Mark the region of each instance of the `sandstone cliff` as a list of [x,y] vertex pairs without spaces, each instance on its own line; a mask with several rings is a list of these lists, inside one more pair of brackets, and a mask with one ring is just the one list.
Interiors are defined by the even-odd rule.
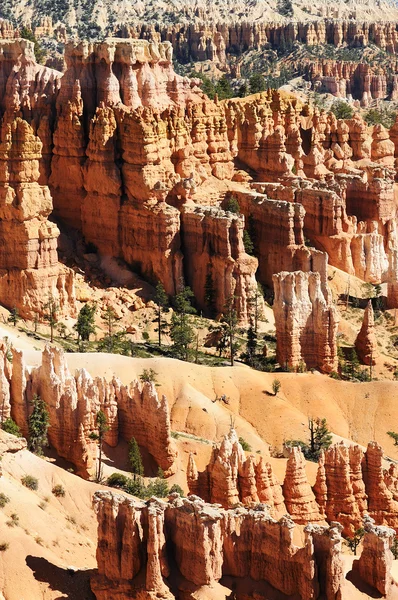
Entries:
[[[310,524],[304,530],[304,544],[301,548],[293,543],[294,524],[287,516],[275,522],[264,505],[259,504],[253,509],[240,508],[227,510],[205,503],[196,497],[182,498],[173,495],[166,501],[152,499],[145,503],[109,492],[97,492],[93,498],[98,520],[98,545],[97,550],[98,572],[90,581],[97,600],[135,597],[148,600],[152,598],[198,597],[227,598],[240,579],[245,578],[246,594],[255,594],[260,599],[268,598],[270,588],[285,595],[307,600],[323,597],[329,600],[349,598],[349,590],[346,596],[341,545],[341,527],[335,522],[329,528]],[[385,595],[391,585],[390,538],[384,534],[384,528],[370,528],[366,526],[364,549],[359,561],[359,576]],[[373,554],[371,548],[378,549]]]
[[135,381],[128,386],[123,385],[116,377],[111,382],[97,376],[94,380],[85,369],[80,369],[73,375],[69,372],[63,352],[56,348],[47,346],[43,353],[41,366],[34,369],[29,373],[24,365],[22,353],[13,351],[12,374],[3,349],[4,373],[2,380],[3,409],[2,414],[7,418],[10,413],[24,435],[28,436],[28,419],[32,409],[31,402],[34,394],[39,394],[46,404],[49,413],[50,425],[48,433],[49,443],[59,455],[72,463],[80,475],[87,477],[93,470],[97,456],[97,443],[90,438],[90,434],[96,431],[96,416],[99,409],[105,413],[109,430],[105,433],[104,442],[110,446],[115,447],[121,439],[129,442],[133,436],[139,445],[147,450],[167,475],[174,472],[177,453],[174,441],[171,436],[169,408],[165,396],[159,399],[154,384]]
[[274,276],[274,290],[275,296],[273,308],[274,309],[277,343],[277,359],[281,365],[293,368],[303,363],[309,368],[319,368],[326,373],[337,369],[337,345],[336,340],[338,320],[338,316],[335,308],[331,302],[330,295],[326,295],[322,288],[319,273],[283,272]]

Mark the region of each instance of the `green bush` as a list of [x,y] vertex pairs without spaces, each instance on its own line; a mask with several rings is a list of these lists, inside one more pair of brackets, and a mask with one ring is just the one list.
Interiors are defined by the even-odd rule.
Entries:
[[114,473],[108,477],[107,481],[107,485],[110,487],[120,488],[125,489],[129,482],[129,478],[124,475],[120,473]]
[[56,484],[52,489],[52,493],[57,497],[64,497],[66,492],[65,491],[64,487],[60,484]]
[[240,208],[238,200],[234,197],[230,197],[227,202],[225,208],[226,211],[236,214],[240,214]]
[[3,493],[0,493],[0,508],[4,508],[4,507],[10,500],[10,498]]
[[18,437],[21,437],[21,433],[19,428],[18,426],[12,418],[7,418],[2,424],[2,429],[6,432],[10,434],[14,435]]
[[248,442],[245,441],[243,437],[239,437],[239,442],[241,445],[244,451],[246,451],[250,452],[252,449]]
[[39,482],[38,479],[30,475],[26,475],[21,478],[21,483],[27,488],[32,490],[37,491],[39,486]]
[[182,488],[177,484],[173,484],[169,491],[169,494],[176,493],[177,493],[182,497],[184,496],[184,492]]
[[353,117],[354,111],[352,107],[350,105],[343,101],[338,101],[333,104],[331,108],[331,112],[335,115],[337,119],[350,119]]

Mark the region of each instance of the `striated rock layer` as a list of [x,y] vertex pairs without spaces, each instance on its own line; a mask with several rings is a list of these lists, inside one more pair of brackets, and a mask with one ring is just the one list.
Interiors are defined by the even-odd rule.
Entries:
[[339,320],[337,312],[331,301],[330,291],[322,287],[319,273],[304,273],[299,271],[291,273],[283,272],[274,276],[274,287],[275,297],[273,307],[274,311],[277,342],[277,359],[281,365],[293,368],[303,363],[309,368],[319,368],[325,372],[337,371],[337,329]]
[[[255,593],[259,600],[269,599],[269,591],[308,600],[324,597],[328,600],[345,599],[342,553],[341,525],[334,523],[329,527],[310,524],[304,528],[304,546],[296,546],[293,542],[295,524],[286,516],[277,521],[270,517],[267,507],[259,503],[254,509],[239,508],[226,510],[216,505],[206,504],[194,495],[184,499],[172,494],[167,501],[152,499],[145,503],[110,492],[95,493],[94,502],[98,520],[97,573],[91,578],[91,587],[98,600],[137,598],[148,600],[152,598],[196,598],[200,597],[225,598],[230,596],[230,589],[222,586],[224,580],[234,587],[239,580],[245,578],[246,594]],[[389,547],[385,540],[383,528],[370,528],[366,527],[363,555],[359,558],[359,575],[384,595],[391,584]],[[371,555],[371,547],[377,549],[377,554]],[[367,574],[365,565],[371,566]]]
[[5,357],[1,387],[4,400],[2,412],[3,418],[11,415],[25,436],[28,437],[28,419],[32,410],[31,401],[35,393],[39,394],[46,404],[49,413],[50,425],[48,432],[49,443],[59,455],[72,463],[80,475],[87,477],[93,470],[97,456],[97,444],[89,435],[96,432],[96,415],[100,409],[106,414],[108,428],[103,441],[114,448],[120,440],[130,441],[132,437],[151,454],[156,462],[168,475],[174,472],[177,451],[171,435],[169,408],[165,396],[159,399],[154,384],[134,381],[128,386],[124,386],[116,377],[111,382],[98,376],[94,380],[85,369],[80,369],[73,375],[69,372],[63,352],[56,348],[47,346],[43,352],[41,365],[30,372],[26,369],[21,352],[13,350],[12,370]]

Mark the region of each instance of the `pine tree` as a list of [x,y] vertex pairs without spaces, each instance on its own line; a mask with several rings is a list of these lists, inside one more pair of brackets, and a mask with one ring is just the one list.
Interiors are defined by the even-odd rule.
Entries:
[[54,340],[54,329],[58,321],[57,314],[59,310],[59,306],[57,302],[50,292],[47,303],[44,306],[45,313],[44,314],[44,319],[49,323],[50,327],[50,340],[52,344]]
[[190,346],[195,338],[194,330],[189,321],[189,314],[193,314],[197,311],[192,307],[190,299],[194,297],[192,290],[188,286],[184,286],[179,293],[175,296],[174,303],[174,311],[171,322],[170,336],[173,342],[172,348],[175,355],[182,360],[188,360],[190,352]]
[[364,537],[365,531],[363,528],[358,528],[354,533],[353,537],[347,537],[345,541],[346,544],[353,553],[355,556],[356,554],[357,548],[361,542],[363,537]]
[[210,317],[213,317],[215,312],[215,303],[216,301],[214,285],[211,267],[211,265],[209,265],[207,270],[204,290],[205,294],[204,295],[204,300],[209,312]]
[[245,251],[248,254],[252,256],[254,255],[254,246],[249,233],[246,229],[243,232],[243,240]]
[[28,420],[29,435],[28,446],[29,450],[39,455],[43,454],[43,447],[48,444],[47,432],[49,427],[49,415],[46,404],[39,395],[35,395],[32,402],[33,410]]
[[228,341],[230,354],[230,358],[231,366],[234,366],[234,357],[238,347],[236,336],[238,332],[238,320],[237,313],[234,307],[235,303],[235,296],[231,295],[227,300],[224,307],[224,311],[222,321],[226,326],[226,334]]
[[166,333],[168,326],[167,321],[163,318],[163,314],[167,311],[168,307],[168,297],[165,290],[164,286],[159,282],[158,282],[155,293],[156,313],[156,318],[158,337],[158,342],[159,348],[161,345],[161,339],[162,333]]
[[234,214],[240,214],[240,208],[239,203],[236,197],[232,196],[228,199],[228,200],[225,207],[225,210]]
[[251,324],[247,333],[247,346],[246,344],[247,352],[248,362],[250,366],[253,366],[254,360],[256,354],[257,346],[257,335],[252,323]]
[[14,306],[11,310],[8,318],[8,322],[12,323],[14,326],[15,327],[20,319],[19,311],[18,310],[16,306]]
[[257,282],[257,289],[253,293],[248,299],[249,304],[255,333],[257,334],[258,328],[258,321],[264,317],[263,312],[261,309],[262,305],[263,295],[263,290],[261,284]]
[[102,477],[102,459],[103,441],[105,434],[109,429],[109,427],[107,424],[107,419],[105,413],[101,410],[96,413],[96,424],[97,432],[90,433],[89,437],[93,440],[98,441],[98,445],[99,451],[96,478],[97,482],[101,481]]
[[144,476],[144,470],[140,450],[136,440],[134,437],[132,437],[129,444],[129,459],[131,470],[133,474],[133,479],[136,480],[137,476]]
[[75,328],[78,334],[78,342],[83,341],[89,341],[90,335],[95,333],[95,326],[94,322],[96,309],[96,305],[92,304],[86,303],[82,308],[79,313],[77,321]]
[[116,314],[112,307],[108,306],[104,312],[104,316],[102,317],[106,324],[108,329],[107,335],[104,340],[105,346],[109,352],[113,352],[114,348],[114,328],[116,321]]
[[322,450],[329,448],[332,443],[332,437],[331,433],[328,428],[326,419],[314,419],[310,418],[308,421],[308,426],[310,435],[309,454],[308,458],[312,460],[318,460],[320,454]]

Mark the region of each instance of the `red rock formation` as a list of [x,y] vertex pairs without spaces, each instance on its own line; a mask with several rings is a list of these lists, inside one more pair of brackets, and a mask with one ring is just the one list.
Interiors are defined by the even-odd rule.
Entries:
[[286,509],[281,487],[276,478],[269,463],[265,463],[263,457],[261,457],[256,467],[256,481],[257,493],[259,501],[266,504],[270,507],[270,511],[273,516],[285,513]]
[[214,306],[208,308],[217,314],[222,313],[229,298],[234,296],[238,315],[242,321],[248,322],[250,315],[250,299],[257,288],[255,276],[258,264],[257,259],[245,252],[243,241],[243,233],[244,221],[240,216],[213,208],[186,205],[181,214],[182,224],[182,239],[184,251],[184,264],[187,275],[186,279],[201,306],[206,307],[206,284],[211,277],[214,293]]
[[251,505],[262,502],[268,505],[272,515],[279,516],[286,511],[281,487],[276,478],[269,463],[264,462],[262,456],[258,461],[254,455],[246,456],[239,441],[236,431],[232,428],[218,447],[214,448],[212,459],[206,469],[202,472],[198,472],[193,453],[190,454],[187,469],[187,482],[190,493],[198,496],[205,500],[219,504],[226,508],[234,507],[240,503]]
[[373,525],[375,521],[368,516],[364,518],[364,525],[365,533],[363,541],[363,549],[359,560],[354,562],[353,568],[357,570],[361,578],[367,583],[378,591],[383,597],[388,596],[392,583],[391,569],[393,560],[391,549],[392,542],[395,536],[395,530],[387,527]]
[[232,507],[240,502],[238,483],[239,467],[242,467],[245,460],[245,455],[241,445],[240,445],[236,431],[232,428],[227,436],[225,436],[217,453],[214,461],[210,468],[210,493],[211,501],[225,507]]
[[[276,523],[264,508],[256,510],[239,509],[226,511],[213,505],[208,505],[194,497],[186,498],[170,497],[167,502],[152,500],[145,504],[110,492],[97,492],[93,498],[98,518],[98,545],[97,550],[98,572],[90,581],[97,600],[107,600],[111,597],[123,599],[138,594],[137,598],[147,599],[155,597],[174,598],[167,588],[167,577],[173,578],[173,569],[178,569],[179,576],[175,582],[175,594],[187,592],[191,597],[209,592],[211,598],[226,597],[230,591],[218,583],[222,575],[229,576],[233,582],[242,577],[254,581],[260,598],[262,586],[266,583],[284,594],[308,600],[318,598],[321,589],[329,600],[340,597],[342,580],[341,545],[340,531],[337,525],[330,528],[306,527],[304,547],[298,547],[293,544],[294,523],[285,517]],[[157,528],[147,528],[154,512],[157,518]],[[154,563],[156,563],[156,580],[152,576]],[[163,553],[166,541],[167,555]],[[156,551],[151,555],[154,543]]]
[[277,357],[279,364],[295,368],[303,362],[309,368],[318,368],[326,373],[337,369],[337,347],[336,340],[338,321],[338,316],[327,289],[321,285],[320,273],[304,273],[299,271],[292,273],[283,272],[273,276],[275,297],[273,307],[274,311],[277,342]]
[[286,469],[286,473],[283,485],[283,493],[287,510],[292,519],[297,523],[301,524],[305,524],[309,522],[317,522],[323,520],[316,502],[314,494],[308,482],[305,467],[305,460],[300,447],[288,447],[289,456]]
[[366,495],[362,478],[362,471],[358,480],[357,474],[358,464],[360,469],[363,456],[361,449],[357,446],[346,446],[344,442],[339,443],[332,445],[320,458],[316,485],[314,487],[315,496],[318,503],[323,509],[328,522],[337,521],[343,526],[344,535],[352,535],[354,531],[360,527],[363,513],[367,506],[366,501]]
[[117,445],[120,438],[128,442],[134,437],[139,445],[147,449],[167,476],[174,472],[177,453],[174,441],[171,437],[169,409],[165,396],[159,401],[154,384],[148,383],[141,385],[136,381],[127,386],[122,385],[115,377],[111,383],[100,377],[93,379],[85,369],[78,370],[74,376],[69,372],[63,352],[56,348],[47,346],[43,353],[41,366],[33,370],[30,376],[25,370],[21,355],[16,350],[13,354],[13,375],[11,381],[11,414],[25,436],[28,432],[27,420],[31,411],[30,401],[36,392],[46,403],[50,416],[49,442],[59,455],[74,464],[81,475],[86,476],[93,470],[97,454],[97,443],[90,438],[90,434],[96,431],[96,414],[100,409],[105,413],[109,430],[105,433],[104,442],[113,447]]
[[62,312],[70,312],[74,310],[74,293],[73,272],[58,263],[57,247],[58,227],[47,219],[52,209],[52,201],[48,187],[39,185],[39,160],[41,153],[42,144],[27,122],[18,117],[10,122],[4,120],[1,129],[0,152],[0,237],[3,241],[0,253],[0,302],[9,308],[17,307],[21,315],[31,319],[38,314],[43,314],[45,304],[51,295],[59,305]]
[[365,310],[364,316],[361,328],[356,339],[355,344],[356,352],[361,363],[368,365],[376,365],[376,360],[379,355],[377,341],[374,329],[374,317],[372,303],[370,299]]
[[380,525],[387,525],[396,528],[398,527],[398,502],[393,498],[393,494],[388,488],[384,479],[383,462],[383,449],[375,442],[370,442],[365,453],[364,474],[364,478],[368,500],[368,514]]

